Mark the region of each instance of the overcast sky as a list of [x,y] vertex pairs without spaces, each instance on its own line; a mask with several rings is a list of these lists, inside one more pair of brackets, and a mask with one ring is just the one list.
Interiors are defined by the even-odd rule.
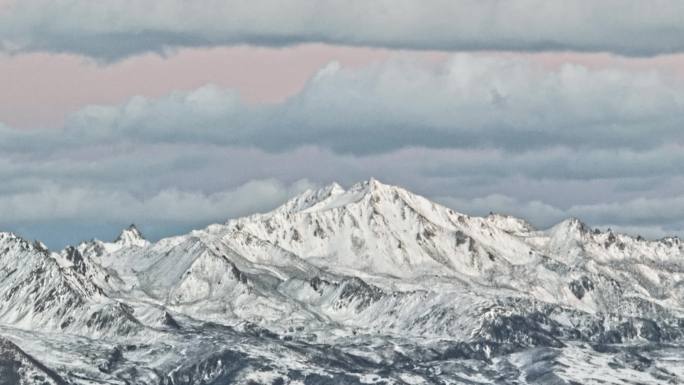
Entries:
[[274,207],[303,190],[336,181],[346,186],[373,176],[386,183],[397,184],[465,213],[484,214],[492,211],[518,215],[542,229],[572,215],[590,224],[654,238],[684,234],[684,4],[680,1],[408,1],[168,1],[0,0],[0,230],[13,231],[56,248],[88,238],[114,239],[121,228],[133,222],[154,239]]

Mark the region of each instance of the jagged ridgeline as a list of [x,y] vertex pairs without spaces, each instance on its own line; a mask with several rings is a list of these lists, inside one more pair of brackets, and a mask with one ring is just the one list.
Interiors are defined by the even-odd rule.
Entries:
[[228,384],[237,383],[296,384],[545,383],[681,383],[684,379],[684,247],[679,239],[646,240],[608,231],[593,230],[574,218],[546,230],[537,230],[523,220],[501,214],[473,218],[399,188],[371,180],[344,189],[336,184],[297,196],[272,212],[235,219],[184,235],[148,242],[134,226],[127,227],[113,243],[94,240],[56,252],[8,233],[0,234],[0,384]]

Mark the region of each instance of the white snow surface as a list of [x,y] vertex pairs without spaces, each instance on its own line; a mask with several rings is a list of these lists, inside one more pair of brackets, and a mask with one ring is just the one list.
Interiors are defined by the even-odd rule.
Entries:
[[[102,383],[207,383],[192,378],[228,378],[228,362],[245,362],[244,373],[237,369],[230,381],[299,383],[307,378],[337,378],[328,383],[348,383],[337,376],[344,372],[363,383],[433,383],[435,378],[449,378],[449,372],[459,373],[452,382],[488,383],[499,364],[524,384],[531,378],[585,383],[589,359],[611,378],[623,379],[633,374],[624,362],[608,365],[609,356],[581,344],[678,344],[684,327],[684,245],[676,237],[654,241],[591,229],[577,219],[568,219],[547,230],[538,230],[520,218],[495,214],[473,218],[403,189],[371,179],[345,189],[336,184],[302,193],[271,212],[233,219],[182,235],[149,243],[133,224],[113,242],[94,240],[53,253],[40,243],[29,243],[13,234],[0,232],[0,334],[58,373],[72,373],[71,383],[89,383],[81,378],[99,378]],[[316,346],[338,346],[346,357],[361,357],[369,368],[395,364],[398,356],[423,357],[441,350],[454,356],[422,372],[396,369],[389,377],[377,371],[331,370],[329,365],[311,361],[319,354]],[[645,384],[663,378],[682,380],[677,371],[662,374],[654,363]],[[549,356],[543,374],[528,357],[535,348]],[[234,341],[230,348],[211,349],[215,341]],[[259,367],[258,359],[283,364]],[[98,356],[88,365],[74,362]],[[671,348],[657,357],[676,355]],[[46,349],[53,349],[60,354],[46,354]],[[200,349],[198,340],[210,344]],[[287,344],[303,344],[297,350]],[[189,365],[194,359],[203,364]]]

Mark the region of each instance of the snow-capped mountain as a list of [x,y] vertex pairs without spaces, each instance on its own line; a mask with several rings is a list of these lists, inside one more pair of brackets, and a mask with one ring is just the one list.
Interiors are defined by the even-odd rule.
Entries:
[[[591,229],[577,219],[568,219],[547,230],[538,230],[522,219],[496,214],[483,217],[468,216],[400,188],[372,179],[345,189],[336,184],[301,194],[271,212],[234,219],[186,234],[151,243],[132,225],[113,242],[94,240],[55,253],[7,233],[0,236],[0,335],[13,356],[51,373],[47,383],[223,384],[230,383],[335,383],[578,383],[635,381],[641,383],[684,382],[682,343],[684,336],[684,245],[677,237],[653,241]],[[12,364],[0,354],[0,369],[28,384],[37,383],[18,369],[33,366]]]
[[136,328],[138,324],[126,305],[107,296],[93,277],[97,275],[107,282],[111,276],[101,271],[99,266],[86,259],[74,248],[68,248],[58,255],[50,253],[42,244],[36,243],[31,244],[11,233],[1,233],[0,238],[0,291],[2,298],[0,305],[0,321],[4,324],[31,329],[37,328],[48,330],[67,332],[72,331],[89,335],[98,335],[104,333],[126,334]]

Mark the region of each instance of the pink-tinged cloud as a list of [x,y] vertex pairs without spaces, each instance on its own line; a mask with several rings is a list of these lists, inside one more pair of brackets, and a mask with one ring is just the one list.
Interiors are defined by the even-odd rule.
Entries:
[[[451,53],[428,51],[405,51],[311,44],[288,48],[261,48],[245,46],[209,49],[186,49],[167,57],[149,54],[104,66],[73,55],[31,54],[0,57],[0,122],[16,127],[61,126],[66,115],[90,104],[120,104],[135,95],[158,97],[176,90],[190,90],[209,84],[236,89],[245,100],[254,103],[276,102],[299,92],[314,73],[331,61],[337,61],[344,67],[362,67],[398,56],[411,60],[441,63],[451,57]],[[528,54],[496,52],[476,55],[531,60],[551,69],[570,62],[594,69],[623,69],[639,71],[650,70],[673,73],[684,77],[684,54],[647,58],[626,58],[607,54],[551,53]]]
[[[337,61],[344,67],[354,67],[363,66],[376,61],[383,61],[397,53],[389,50],[330,46],[315,44],[285,49],[242,47],[183,50],[170,57],[162,57],[152,54],[135,57],[125,61],[109,65],[100,65],[77,56],[67,55],[33,54],[0,57],[0,121],[13,126],[25,127],[40,126],[57,126],[61,124],[65,115],[87,104],[113,104],[120,103],[135,95],[158,97],[175,90],[190,90],[208,84],[237,89],[243,98],[251,102],[276,102],[298,92],[316,71],[331,61]],[[449,55],[443,53],[421,52],[412,54],[419,60],[442,60]]]

